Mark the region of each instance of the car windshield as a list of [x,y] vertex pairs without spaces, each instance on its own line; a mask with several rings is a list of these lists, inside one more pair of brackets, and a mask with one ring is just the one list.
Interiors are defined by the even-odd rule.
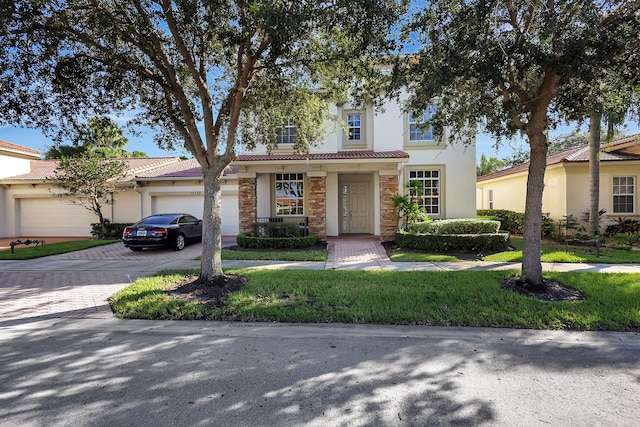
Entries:
[[168,224],[172,222],[175,218],[175,216],[152,216],[147,218],[146,218],[139,222],[139,225],[145,225],[149,224],[156,225]]

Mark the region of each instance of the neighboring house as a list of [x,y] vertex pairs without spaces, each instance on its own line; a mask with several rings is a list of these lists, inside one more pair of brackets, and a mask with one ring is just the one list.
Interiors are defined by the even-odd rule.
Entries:
[[[431,218],[475,217],[475,141],[453,142],[448,136],[436,141],[431,130],[418,126],[432,111],[414,115],[402,113],[400,103],[389,101],[380,112],[371,107],[359,108],[347,105],[334,108],[333,112],[344,119],[347,129],[336,125],[319,147],[311,147],[309,154],[294,154],[295,127],[287,123],[277,141],[278,147],[269,154],[265,145],[239,155],[226,171],[222,181],[222,234],[229,235],[251,230],[251,225],[258,220],[271,218],[301,221],[308,218],[310,231],[323,241],[329,236],[363,234],[379,236],[383,240],[392,240],[397,226],[397,214],[391,198],[398,193],[406,193],[409,180],[422,182],[425,189],[418,201]],[[98,221],[93,214],[59,196],[60,190],[53,188],[50,180],[58,162],[41,160],[25,160],[14,157],[22,162],[22,169],[0,179],[0,223],[0,237],[22,236],[41,237],[60,235],[89,235],[90,223]],[[123,183],[127,190],[114,195],[114,204],[107,207],[107,218],[113,222],[133,222],[142,217],[161,212],[186,212],[201,218],[203,206],[203,180],[200,165],[194,160],[180,160],[176,158],[152,158],[148,159],[128,159],[129,175]]]
[[[605,218],[626,217],[640,219],[640,204],[638,200],[638,180],[640,173],[640,135],[633,135],[617,139],[610,144],[602,143],[600,157],[600,174],[599,207],[606,210]],[[590,205],[589,145],[570,149],[548,156],[545,176],[542,211],[550,213],[552,219],[557,221],[567,215],[572,215],[581,220]],[[526,186],[529,163],[517,166],[477,178],[476,190],[477,209],[504,209],[523,212],[525,208]]]

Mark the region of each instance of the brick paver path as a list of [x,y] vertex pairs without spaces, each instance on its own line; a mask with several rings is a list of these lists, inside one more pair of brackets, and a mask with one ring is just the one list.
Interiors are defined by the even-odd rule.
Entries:
[[329,244],[329,255],[328,262],[332,262],[338,264],[364,264],[373,263],[390,262],[385,250],[381,244],[378,237],[372,236],[373,237],[350,237],[328,238]]

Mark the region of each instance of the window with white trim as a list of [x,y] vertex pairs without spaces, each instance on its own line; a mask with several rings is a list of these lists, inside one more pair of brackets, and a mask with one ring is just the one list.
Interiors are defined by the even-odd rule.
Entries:
[[622,176],[620,177],[613,177],[613,213],[634,213],[635,201],[635,177],[631,176]]
[[275,216],[297,216],[304,215],[304,174],[300,173],[277,173],[275,176]]
[[277,145],[286,144],[295,144],[296,128],[294,124],[292,123],[290,119],[287,119],[277,137]]
[[494,208],[494,199],[493,190],[488,190],[488,208],[491,210],[495,209]]
[[366,147],[366,129],[365,110],[343,110],[343,119],[346,126],[342,144],[345,147],[362,148]]
[[410,112],[407,114],[408,126],[408,139],[410,143],[415,143],[427,141],[434,141],[433,126],[426,126],[423,124],[431,119],[437,110],[437,107],[433,106],[429,106],[421,113]]
[[439,216],[441,212],[441,198],[440,193],[441,175],[439,170],[411,170],[409,173],[409,181],[415,183],[420,182],[419,186],[410,186],[409,190],[409,194],[411,201],[415,202],[429,215]]

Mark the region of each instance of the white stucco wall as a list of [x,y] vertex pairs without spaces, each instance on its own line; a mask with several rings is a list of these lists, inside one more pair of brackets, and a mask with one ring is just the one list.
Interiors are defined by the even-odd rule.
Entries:
[[0,178],[12,176],[25,174],[30,172],[30,160],[28,159],[12,156],[0,152]]

